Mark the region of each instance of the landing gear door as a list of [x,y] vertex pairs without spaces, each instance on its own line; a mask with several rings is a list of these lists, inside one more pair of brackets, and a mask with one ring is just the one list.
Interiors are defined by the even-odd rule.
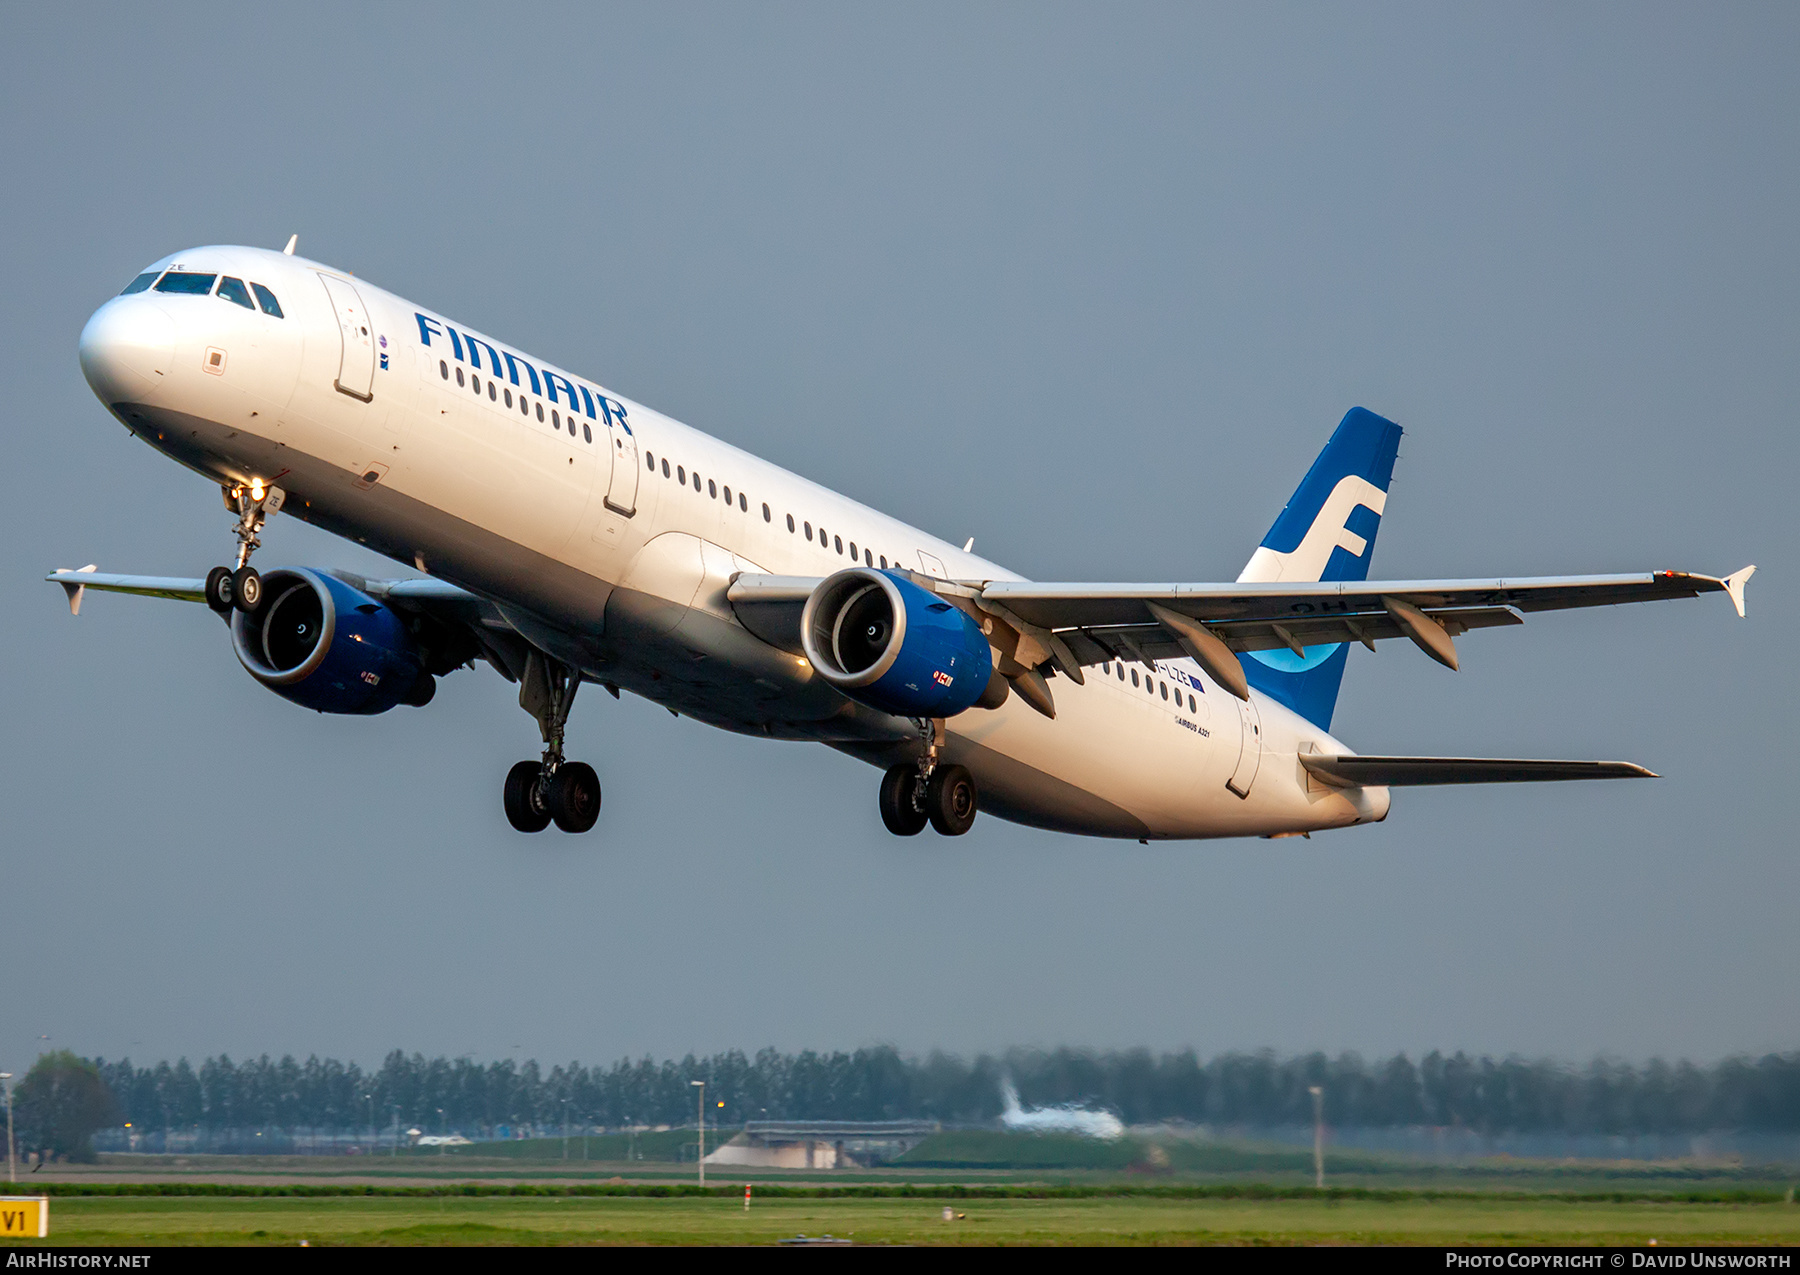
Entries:
[[1241,798],[1248,798],[1260,766],[1262,743],[1260,735],[1260,716],[1253,699],[1240,701],[1233,698],[1231,702],[1237,705],[1241,727],[1240,736],[1240,750],[1233,773],[1227,781],[1227,787]]
[[625,517],[633,517],[639,480],[639,454],[636,436],[621,414],[615,416],[609,409],[607,433],[611,446],[611,474],[604,505],[608,510]]
[[338,391],[364,402],[372,401],[372,386],[376,360],[376,351],[372,317],[353,285],[349,281],[320,273],[320,278],[332,303],[342,342],[340,367],[334,385]]

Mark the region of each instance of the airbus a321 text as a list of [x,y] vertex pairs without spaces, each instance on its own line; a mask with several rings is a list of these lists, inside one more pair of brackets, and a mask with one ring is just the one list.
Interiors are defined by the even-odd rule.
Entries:
[[[1402,430],[1361,407],[1347,413],[1236,582],[1167,584],[1037,583],[689,427],[459,322],[292,252],[280,252],[233,246],[197,247],[156,262],[93,314],[80,339],[81,366],[95,394],[132,435],[217,484],[235,524],[236,556],[197,579],[55,571],[77,613],[87,589],[200,601],[225,620],[237,658],[256,681],[318,712],[367,715],[430,702],[438,678],[483,659],[511,683],[541,732],[542,752],[504,777],[504,813],[518,831],[591,829],[602,805],[595,769],[564,757],[565,723],[582,684],[643,696],[681,715],[744,734],[824,743],[880,768],[879,814],[894,834],[964,834],[980,810],[1041,829],[1142,840],[1312,833],[1385,819],[1392,786],[1650,776],[1628,762],[1356,755],[1329,732],[1349,647],[1402,638],[1454,670],[1457,637],[1473,629],[1517,625],[1531,612],[1726,593],[1741,616],[1750,566],[1724,578],[1681,572],[1486,580],[1368,581],[1368,571]],[[280,511],[318,525],[416,569],[409,578],[371,579],[324,567],[252,567],[265,521]]]

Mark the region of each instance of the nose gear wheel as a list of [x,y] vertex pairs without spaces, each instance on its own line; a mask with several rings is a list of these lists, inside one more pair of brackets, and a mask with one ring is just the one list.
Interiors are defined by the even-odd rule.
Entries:
[[234,532],[239,543],[235,567],[217,566],[208,573],[204,590],[206,605],[225,617],[234,609],[250,614],[258,609],[263,599],[263,588],[259,573],[249,565],[250,557],[260,545],[260,531],[268,517],[279,511],[285,500],[285,493],[276,486],[264,487],[260,481],[248,487],[229,485],[222,488],[226,508],[238,516]]

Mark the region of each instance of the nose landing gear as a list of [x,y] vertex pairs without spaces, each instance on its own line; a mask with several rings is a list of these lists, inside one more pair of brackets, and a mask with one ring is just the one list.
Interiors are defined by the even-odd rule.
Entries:
[[969,830],[978,812],[978,792],[972,775],[964,766],[938,763],[938,753],[944,742],[945,726],[942,719],[933,719],[922,756],[916,763],[897,765],[886,772],[880,787],[878,804],[884,827],[897,836],[918,835],[928,823],[943,836],[960,836]]
[[256,480],[249,487],[227,486],[222,488],[226,508],[239,517],[235,531],[239,544],[235,567],[216,566],[207,575],[204,590],[205,601],[216,612],[224,616],[234,609],[249,613],[255,612],[261,604],[263,591],[260,576],[249,564],[250,557],[260,545],[259,533],[266,519],[279,511],[285,500],[285,491]]
[[520,705],[537,719],[545,747],[540,761],[522,761],[511,767],[503,787],[504,808],[509,823],[518,831],[530,833],[542,831],[553,821],[562,832],[583,833],[596,824],[602,803],[601,785],[593,768],[585,763],[563,760],[564,729],[581,676],[580,671],[533,650],[528,656],[520,687]]

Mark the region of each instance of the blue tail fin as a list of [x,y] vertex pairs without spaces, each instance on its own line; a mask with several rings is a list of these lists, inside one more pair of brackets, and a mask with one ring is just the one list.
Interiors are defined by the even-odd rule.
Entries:
[[[1347,413],[1239,577],[1240,582],[1366,581],[1402,431],[1399,426],[1358,406]],[[1345,645],[1307,646],[1301,655],[1285,649],[1240,654],[1249,685],[1324,729],[1329,729],[1349,650]]]

